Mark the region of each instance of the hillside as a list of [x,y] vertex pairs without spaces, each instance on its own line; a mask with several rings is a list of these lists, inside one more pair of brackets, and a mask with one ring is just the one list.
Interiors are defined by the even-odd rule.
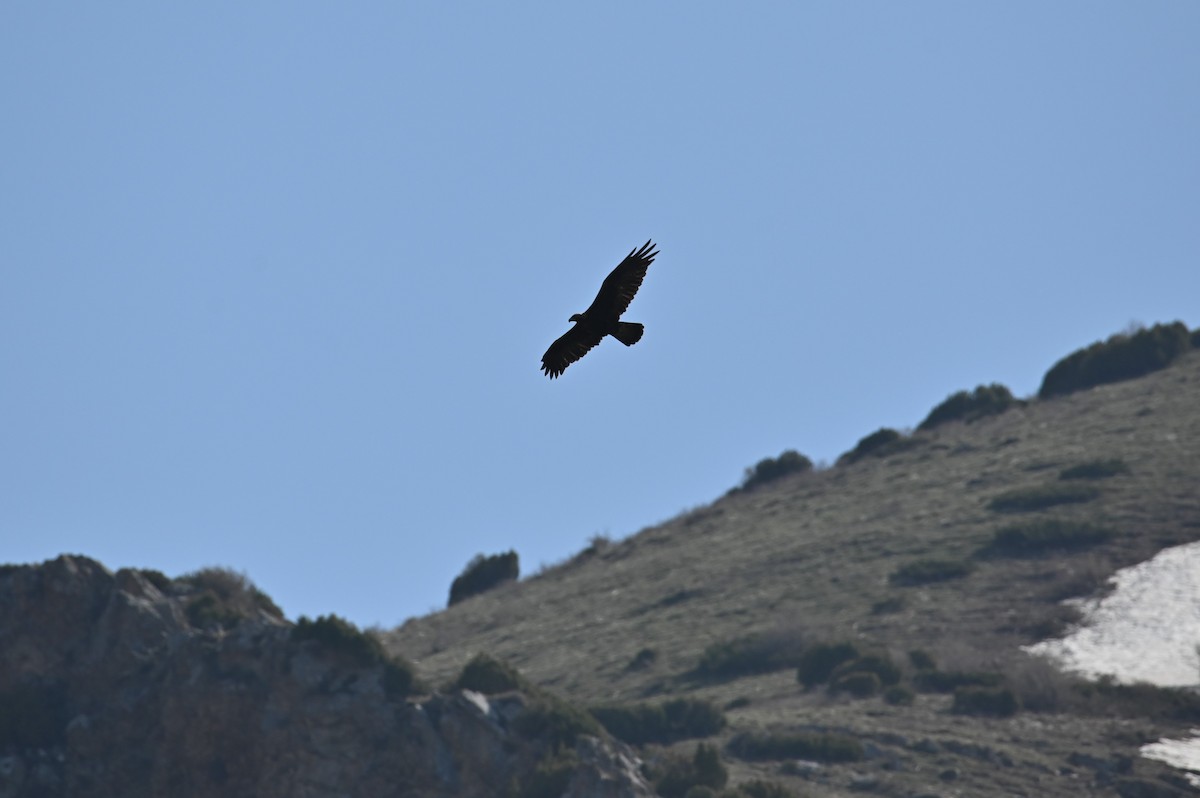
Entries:
[[[434,682],[451,679],[477,651],[506,660],[532,681],[588,706],[694,696],[727,708],[728,727],[715,737],[734,782],[765,778],[801,795],[833,796],[851,789],[883,795],[1170,795],[1186,786],[1176,774],[1136,756],[1138,746],[1164,735],[1183,735],[1200,714],[1187,700],[1163,690],[1138,693],[1109,686],[1089,691],[1022,654],[1019,647],[1058,633],[1074,618],[1059,601],[1101,589],[1113,570],[1145,560],[1164,547],[1200,539],[1200,351],[1193,351],[1159,372],[1050,399],[1032,401],[971,423],[951,422],[915,435],[891,454],[788,477],[723,498],[614,543],[601,540],[569,561],[410,622],[386,635],[386,643]],[[911,706],[799,686],[795,658],[818,643],[843,642],[890,657],[903,671],[902,684],[918,686]],[[954,696],[932,690],[906,655],[916,648],[932,657],[939,673],[995,673],[1026,708],[1005,717],[951,711]],[[742,743],[747,731],[839,733],[863,744],[866,758],[848,763],[796,764],[806,756],[751,756]],[[1048,519],[1063,529],[1104,531],[1072,546],[1016,556],[995,542],[997,530],[1015,526],[1027,534]],[[772,672],[729,675],[695,673],[705,653],[717,664],[721,645],[777,658]],[[1061,479],[1064,469],[1101,462],[1119,465],[1101,479]],[[679,742],[674,748],[689,753],[695,743]],[[916,563],[928,570],[899,571]]]

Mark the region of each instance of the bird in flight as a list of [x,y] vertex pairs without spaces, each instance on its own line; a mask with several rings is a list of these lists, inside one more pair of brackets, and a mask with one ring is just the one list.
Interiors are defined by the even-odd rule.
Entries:
[[640,340],[645,328],[639,323],[620,321],[620,317],[626,310],[642,283],[648,268],[658,253],[650,240],[639,249],[632,250],[614,269],[603,282],[599,292],[586,311],[572,315],[568,320],[575,325],[552,344],[542,357],[542,371],[552,379],[561,375],[568,366],[581,358],[609,334],[628,347]]

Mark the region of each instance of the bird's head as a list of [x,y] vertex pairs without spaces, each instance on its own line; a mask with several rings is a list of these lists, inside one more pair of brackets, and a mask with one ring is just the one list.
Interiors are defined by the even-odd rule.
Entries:
[[568,322],[575,322],[582,321],[584,317],[583,314],[575,313],[569,318]]

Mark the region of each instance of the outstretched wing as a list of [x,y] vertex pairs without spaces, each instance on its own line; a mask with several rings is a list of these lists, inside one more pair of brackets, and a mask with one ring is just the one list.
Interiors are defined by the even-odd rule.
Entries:
[[568,366],[581,358],[602,340],[605,333],[595,325],[585,321],[575,322],[573,327],[551,344],[542,359],[542,370],[552,379],[561,375]]
[[614,322],[625,312],[641,285],[650,265],[658,253],[650,240],[639,249],[632,250],[614,269],[605,279],[594,301],[585,314],[593,319]]

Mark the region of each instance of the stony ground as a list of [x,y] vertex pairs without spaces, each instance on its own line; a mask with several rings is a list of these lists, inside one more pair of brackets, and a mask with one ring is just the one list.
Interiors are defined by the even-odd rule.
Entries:
[[[738,493],[617,542],[599,541],[566,563],[407,624],[385,635],[390,649],[414,662],[427,679],[448,680],[478,651],[509,660],[532,680],[582,704],[694,695],[738,704],[719,743],[746,729],[842,731],[867,745],[865,761],[813,768],[793,762],[746,763],[726,754],[735,781],[756,777],[782,782],[801,795],[989,796],[1170,795],[1186,787],[1164,766],[1136,757],[1139,744],[1188,731],[1186,720],[1058,702],[1052,711],[1023,711],[1010,718],[983,718],[952,713],[948,695],[919,693],[913,706],[891,706],[877,697],[859,700],[800,689],[792,669],[718,683],[687,678],[708,646],[757,632],[800,641],[845,640],[891,652],[901,662],[912,648],[932,653],[942,669],[1002,670],[1028,696],[1070,690],[1021,654],[1019,647],[1061,630],[1072,617],[1058,602],[1102,588],[1108,575],[1170,546],[1200,538],[1200,352],[1192,353],[1165,371],[1047,401],[1038,401],[968,425],[956,421],[915,436],[905,450],[814,473],[783,478],[751,492]],[[980,556],[999,527],[1040,518],[1096,523],[1116,531],[1112,541],[1076,552],[1026,558]],[[1012,490],[1061,486],[1059,471],[1082,462],[1116,458],[1128,466],[1128,473],[1088,482],[1098,493],[1090,500],[1028,512],[1002,513],[988,507],[993,499]],[[967,576],[919,586],[898,585],[888,578],[902,565],[929,558],[963,560],[974,566]]]

